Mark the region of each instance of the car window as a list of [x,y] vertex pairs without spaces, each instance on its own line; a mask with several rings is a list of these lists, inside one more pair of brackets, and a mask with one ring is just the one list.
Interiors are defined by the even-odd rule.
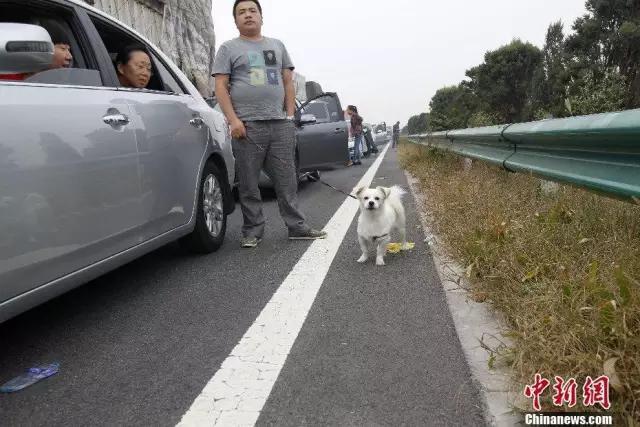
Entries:
[[[308,113],[316,115],[314,111],[307,111],[312,108],[316,109],[323,108],[325,112],[322,113],[322,117],[326,117],[325,122],[336,122],[344,120],[344,116],[338,103],[335,98],[331,95],[327,94],[319,97],[311,101],[304,106],[302,113],[308,112]],[[318,105],[323,106],[318,108]]]
[[[171,72],[165,67],[163,63],[149,46],[129,32],[111,22],[109,22],[98,16],[91,15],[91,19],[108,52],[111,59],[114,70],[118,75],[116,60],[118,53],[127,46],[134,45],[141,45],[150,56],[151,63],[150,78],[146,87],[138,89],[141,90],[148,89],[148,90],[168,92],[181,94],[186,93]],[[122,88],[127,86],[121,84]]]
[[318,101],[313,101],[303,108],[303,114],[313,114],[316,118],[317,123],[325,123],[330,121],[329,111],[326,104],[322,102]]
[[166,90],[173,92],[177,94],[182,94],[184,92],[181,86],[171,73],[163,64],[156,55],[152,54],[153,61],[158,72],[160,78],[164,84]]
[[33,37],[32,30],[37,29],[36,33],[42,34],[41,29],[46,31],[54,44],[54,53],[51,57],[50,63],[38,62],[31,60],[25,62],[13,60],[9,57],[10,53],[4,51],[0,54],[8,56],[0,59],[0,63],[21,64],[20,68],[0,69],[0,82],[10,82],[50,85],[102,86],[103,84],[96,62],[89,54],[90,50],[83,47],[80,43],[80,36],[81,30],[72,10],[63,6],[59,6],[48,4],[46,9],[30,2],[26,5],[16,3],[0,4],[0,24],[22,24],[22,26],[14,26],[12,31],[6,31],[2,34],[17,42]]

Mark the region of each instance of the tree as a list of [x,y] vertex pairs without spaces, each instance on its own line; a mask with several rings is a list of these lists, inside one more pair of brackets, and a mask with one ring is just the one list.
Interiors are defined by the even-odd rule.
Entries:
[[471,90],[463,82],[457,86],[452,86],[439,89],[432,98],[429,104],[431,114],[430,119],[432,130],[438,131],[463,128],[467,127],[469,119],[477,109],[478,104],[477,100]]
[[542,53],[540,49],[529,43],[524,43],[519,40],[514,41],[494,51],[487,52],[483,63],[467,71],[466,75],[471,79],[469,86],[478,98],[480,103],[489,114],[495,114],[502,122],[526,121],[532,117],[531,99],[531,84],[534,74],[542,62]]
[[565,101],[567,97],[567,87],[569,80],[566,68],[566,55],[564,47],[565,39],[562,22],[559,21],[550,25],[547,30],[546,39],[543,51],[543,67],[544,85],[540,88],[533,88],[541,92],[533,92],[540,94],[543,101],[541,108],[553,117],[562,117],[566,116],[568,112],[565,106]]
[[408,134],[414,134],[423,133],[427,132],[431,130],[429,124],[429,113],[420,113],[422,114],[412,116],[409,120],[407,126],[407,130]]
[[627,87],[624,77],[615,71],[611,71],[597,78],[590,72],[582,78],[580,86],[573,95],[569,97],[568,105],[573,115],[581,115],[617,111],[624,109],[624,98]]
[[626,108],[640,107],[640,0],[586,0],[586,6],[588,13],[576,20],[573,26],[574,33],[567,38],[566,49],[570,56],[571,73],[573,78],[572,93],[577,93],[582,86],[581,79],[586,76],[597,83],[608,76],[613,72],[617,72],[625,78],[627,86],[624,97],[624,104]]

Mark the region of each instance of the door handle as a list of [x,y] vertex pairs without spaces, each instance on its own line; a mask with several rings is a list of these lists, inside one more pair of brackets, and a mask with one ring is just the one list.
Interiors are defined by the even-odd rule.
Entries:
[[203,126],[204,122],[202,118],[200,117],[193,117],[189,122],[191,125],[197,128],[201,128]]
[[337,134],[344,133],[344,129],[339,129],[339,128],[335,130],[334,133]]
[[126,115],[119,113],[117,114],[109,114],[103,117],[103,122],[108,125],[113,126],[123,126],[128,124],[129,123],[129,119]]

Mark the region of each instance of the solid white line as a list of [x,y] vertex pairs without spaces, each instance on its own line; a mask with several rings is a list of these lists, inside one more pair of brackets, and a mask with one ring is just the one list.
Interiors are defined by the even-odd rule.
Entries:
[[[359,201],[347,197],[324,229],[329,233],[327,239],[314,241],[296,264],[257,318],[182,418],[178,426],[200,426],[207,425],[230,426],[251,426],[255,424],[304,322],[337,252],[359,208]],[[354,188],[370,185],[389,147],[389,143]]]

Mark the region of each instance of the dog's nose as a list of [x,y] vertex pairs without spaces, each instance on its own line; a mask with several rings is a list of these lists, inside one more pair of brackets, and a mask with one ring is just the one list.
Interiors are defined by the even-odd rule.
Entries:
[[369,201],[369,203],[368,203],[370,207],[374,207],[374,201]]

